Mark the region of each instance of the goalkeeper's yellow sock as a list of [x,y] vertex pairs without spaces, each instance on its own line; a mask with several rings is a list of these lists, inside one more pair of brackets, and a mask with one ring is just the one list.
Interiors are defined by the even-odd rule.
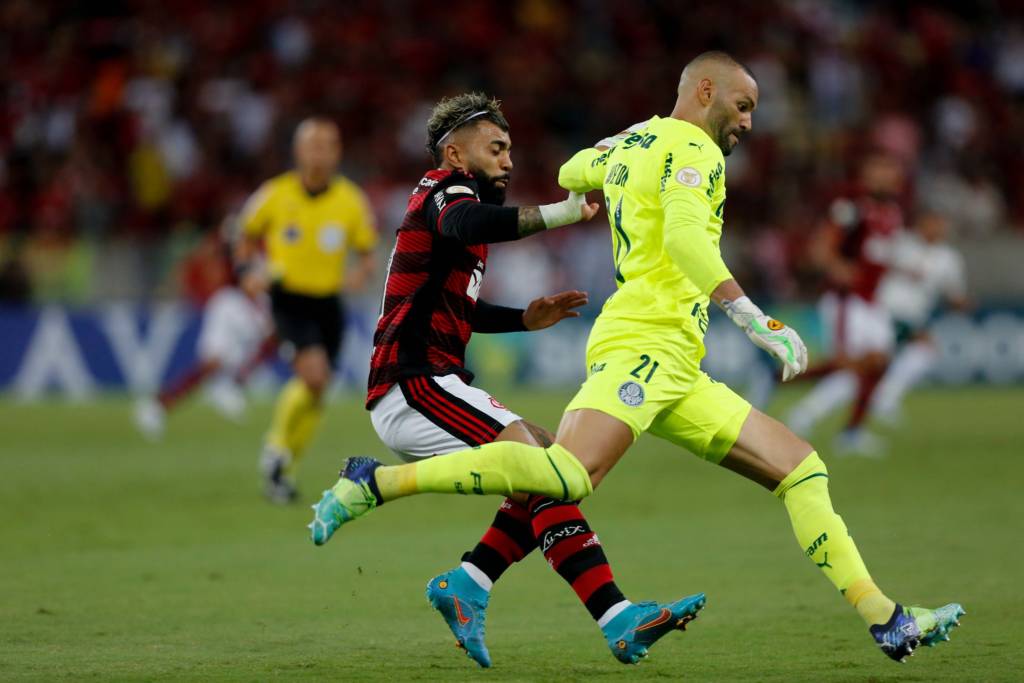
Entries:
[[509,441],[501,441],[405,465],[378,467],[375,471],[376,484],[383,501],[420,493],[494,494],[508,496],[515,492],[538,494],[562,500],[578,500],[593,492],[589,475],[578,459],[562,446],[556,444],[546,449]]
[[839,590],[869,625],[887,623],[895,608],[895,603],[884,595],[873,582],[841,517],[835,513],[829,496],[827,469],[816,452],[811,452],[779,485],[774,492],[784,503],[789,514],[796,538],[807,555]]
[[310,442],[315,434],[323,414],[323,403],[315,400],[312,405],[302,407],[289,434],[290,449],[292,456],[289,472],[293,470],[296,464],[304,455]]
[[302,417],[314,409],[318,409],[316,397],[299,377],[293,377],[282,388],[276,401],[270,429],[267,435],[266,440],[269,445],[280,450],[292,452],[293,448],[296,429]]

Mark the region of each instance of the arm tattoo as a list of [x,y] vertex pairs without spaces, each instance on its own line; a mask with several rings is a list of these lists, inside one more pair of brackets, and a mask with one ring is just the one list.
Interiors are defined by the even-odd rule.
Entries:
[[554,435],[545,429],[523,420],[521,423],[525,430],[530,433],[535,442],[540,446],[546,448],[554,444]]
[[520,238],[529,236],[547,229],[538,206],[530,206],[528,207],[519,207],[518,212],[518,234]]

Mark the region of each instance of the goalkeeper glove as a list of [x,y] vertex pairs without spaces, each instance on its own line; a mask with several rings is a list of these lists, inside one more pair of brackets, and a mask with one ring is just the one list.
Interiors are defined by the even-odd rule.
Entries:
[[744,296],[732,301],[723,301],[722,306],[729,318],[744,331],[750,340],[757,346],[767,351],[783,363],[783,381],[787,381],[806,370],[808,361],[806,348],[800,337],[793,329],[766,315],[748,297]]

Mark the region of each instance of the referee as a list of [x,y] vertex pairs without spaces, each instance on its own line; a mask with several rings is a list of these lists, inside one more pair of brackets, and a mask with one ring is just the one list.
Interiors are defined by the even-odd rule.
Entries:
[[[341,157],[340,129],[330,120],[310,117],[299,124],[294,135],[293,148],[296,168],[264,182],[245,204],[240,218],[242,235],[235,257],[240,271],[258,268],[260,251],[265,252],[274,325],[286,356],[291,360],[294,375],[283,387],[277,399],[270,428],[266,436],[260,463],[268,499],[284,504],[296,499],[293,471],[316,430],[323,411],[323,396],[330,382],[345,328],[341,291],[358,291],[374,275],[377,237],[372,211],[363,192],[351,181],[335,172]],[[354,267],[344,275],[349,252],[356,254]]]

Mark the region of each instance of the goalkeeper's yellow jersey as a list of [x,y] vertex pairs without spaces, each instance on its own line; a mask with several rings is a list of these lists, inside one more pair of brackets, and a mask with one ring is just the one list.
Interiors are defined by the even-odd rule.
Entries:
[[724,158],[718,146],[701,128],[682,120],[654,116],[646,125],[605,152],[591,148],[579,152],[560,169],[559,184],[570,190],[581,192],[603,189],[613,237],[613,257],[618,290],[605,303],[600,317],[634,323],[690,328],[696,317],[701,333],[706,329],[708,296],[721,283],[732,277],[720,256],[719,243],[722,231],[725,194]]
[[241,212],[240,221],[244,235],[264,238],[271,278],[286,290],[295,294],[318,297],[336,294],[341,290],[348,251],[367,252],[375,247],[378,239],[371,208],[364,194],[353,182],[342,176],[335,176],[324,191],[312,195],[305,189],[296,171],[290,171],[266,181],[248,201]]

